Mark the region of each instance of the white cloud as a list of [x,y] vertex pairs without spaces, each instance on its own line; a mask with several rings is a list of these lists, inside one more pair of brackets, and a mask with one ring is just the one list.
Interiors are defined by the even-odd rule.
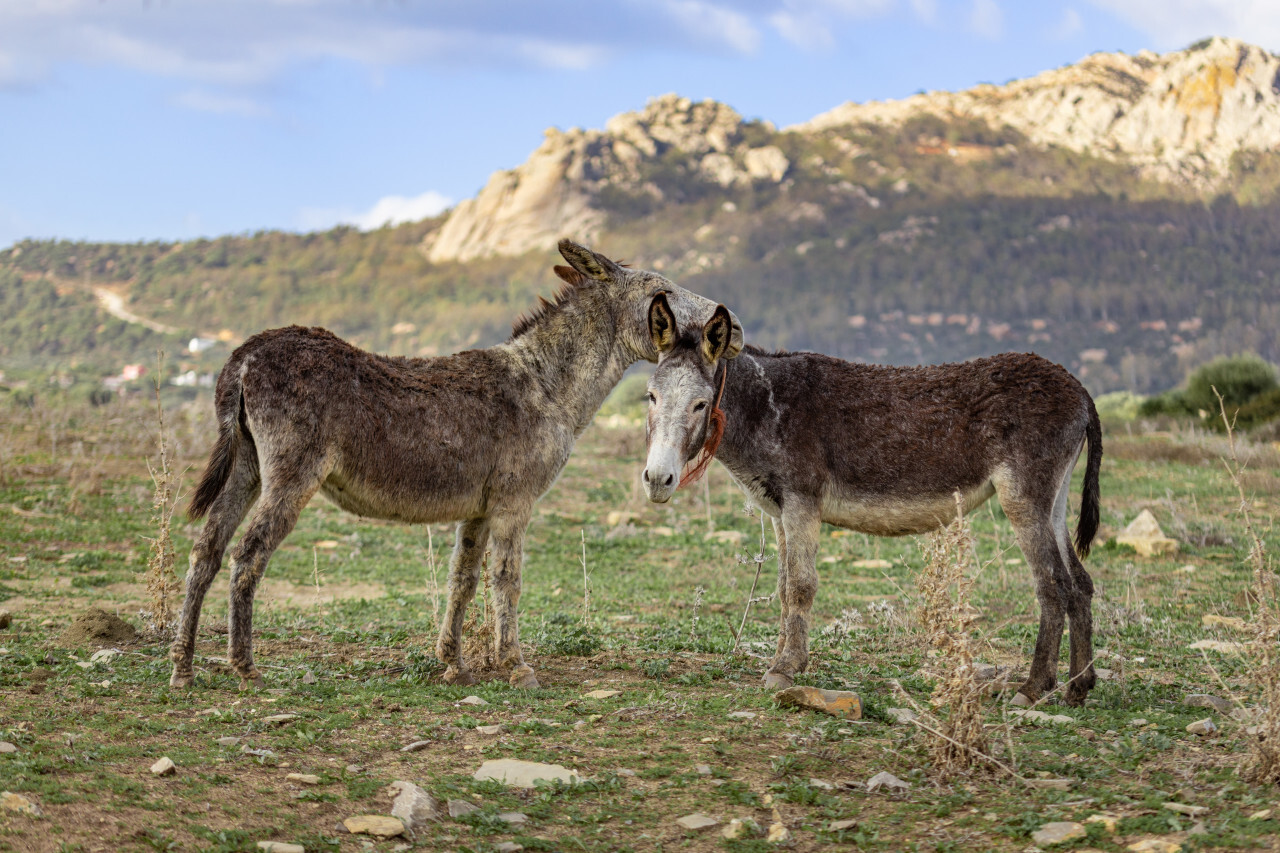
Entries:
[[697,0],[665,0],[662,6],[675,22],[696,38],[709,37],[710,40],[722,43],[741,53],[753,53],[759,45],[759,32],[747,16],[722,6]]
[[[834,31],[836,22],[841,20],[864,19],[885,14],[893,10],[897,0],[783,0],[782,8],[768,17],[768,22],[780,36],[805,50],[824,50],[833,48],[836,42]],[[913,0],[913,3],[929,3],[933,0]]]
[[828,50],[834,45],[834,38],[828,25],[819,17],[811,14],[801,15],[781,10],[770,17],[769,22],[780,36],[804,50]]
[[910,5],[913,12],[917,19],[926,24],[932,25],[937,19],[937,4],[936,0],[910,0]]
[[970,29],[980,36],[992,40],[997,40],[1002,37],[1004,29],[1003,13],[996,0],[974,0],[973,6],[969,20]]
[[354,225],[362,230],[373,230],[386,225],[393,225],[420,220],[439,214],[453,204],[453,200],[435,191],[428,191],[416,197],[388,196],[378,200],[368,211],[356,212],[343,208],[322,208],[308,207],[300,210],[297,217],[297,225],[304,230],[321,230],[330,228],[338,224]]
[[1153,39],[1153,47],[1164,50],[1182,48],[1202,38],[1214,35],[1233,37],[1273,50],[1280,49],[1280,4],[1272,0],[1088,0],[1092,5],[1113,13]]
[[251,98],[212,93],[196,89],[179,94],[173,101],[179,105],[192,110],[252,118],[270,116],[270,109]]
[[1053,28],[1051,32],[1052,37],[1059,40],[1067,40],[1083,31],[1083,21],[1078,11],[1069,7],[1064,10],[1063,16]]

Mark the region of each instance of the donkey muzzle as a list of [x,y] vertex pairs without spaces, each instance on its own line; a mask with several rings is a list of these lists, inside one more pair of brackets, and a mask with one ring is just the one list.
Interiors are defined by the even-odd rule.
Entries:
[[681,455],[675,447],[654,446],[650,450],[646,466],[641,477],[649,500],[658,503],[664,503],[670,500],[678,486],[683,465]]

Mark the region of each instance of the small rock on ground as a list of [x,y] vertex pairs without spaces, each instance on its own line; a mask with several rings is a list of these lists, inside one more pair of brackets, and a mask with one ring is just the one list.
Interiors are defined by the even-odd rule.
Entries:
[[42,812],[37,804],[25,797],[8,791],[2,791],[0,795],[0,808],[11,811],[29,814],[33,816],[40,816]]
[[1129,845],[1125,848],[1132,853],[1178,853],[1182,849],[1181,844],[1167,839],[1155,838],[1145,838]]
[[1183,704],[1189,707],[1198,707],[1209,708],[1223,714],[1232,712],[1233,706],[1229,700],[1210,694],[1189,694],[1183,699]]
[[391,810],[391,815],[401,820],[409,831],[415,832],[427,822],[439,820],[440,816],[439,804],[430,794],[418,786],[408,781],[398,780],[391,783],[391,788],[397,792]]
[[805,686],[795,686],[775,693],[775,700],[778,705],[785,707],[796,707],[813,710],[848,719],[860,719],[862,714],[861,701],[856,693],[849,691],[834,691]]
[[881,771],[870,778],[866,784],[867,792],[873,792],[881,787],[906,790],[911,785],[886,771]]
[[833,831],[840,831],[855,828],[858,824],[858,819],[842,819],[844,820],[833,821],[828,828]]
[[758,716],[755,712],[747,711],[743,711],[734,711],[727,714],[727,719],[738,719],[745,720],[754,719]]
[[615,697],[621,695],[621,691],[608,689],[600,689],[586,693],[584,698],[595,699],[606,699]]
[[486,706],[490,703],[478,696],[470,695],[459,701],[458,704],[476,706]]
[[894,724],[908,724],[918,718],[916,713],[910,709],[904,708],[887,708],[885,714],[891,718]]
[[495,850],[499,853],[517,853],[524,850],[524,846],[516,842],[507,841],[495,845]]
[[1029,786],[1033,788],[1055,790],[1069,790],[1075,785],[1075,780],[1068,778],[1033,778],[1027,780]]
[[228,747],[239,745],[241,738],[234,736],[219,737],[216,742],[221,746]]
[[1163,802],[1162,807],[1167,810],[1192,817],[1199,817],[1209,813],[1209,808],[1205,806],[1199,806],[1186,804],[1175,802]]
[[295,773],[289,773],[286,777],[287,781],[292,781],[301,784],[313,786],[320,784],[321,780],[319,776],[311,774]]
[[1092,815],[1085,819],[1085,824],[1094,823],[1100,823],[1106,831],[1110,833],[1114,833],[1117,827],[1119,818],[1114,815],[1106,813],[1098,813]]
[[708,776],[712,774],[712,769],[710,765],[704,764],[695,765],[695,772],[699,775]]
[[519,812],[501,812],[496,816],[501,820],[513,827],[520,827],[527,823],[529,819],[527,815]]
[[721,829],[721,836],[727,840],[735,840],[747,837],[748,835],[752,834],[752,828],[748,823],[740,819],[734,818]]
[[1264,809],[1248,815],[1248,818],[1252,820],[1268,820],[1272,817],[1273,809]]
[[1087,830],[1083,824],[1069,821],[1060,821],[1045,824],[1031,835],[1033,842],[1037,845],[1056,845],[1087,836]]
[[791,837],[790,831],[781,822],[775,822],[770,825],[766,839],[768,843],[780,844],[789,841]]
[[150,767],[150,772],[157,776],[168,776],[176,773],[176,766],[174,762],[166,756],[159,759]]
[[368,834],[376,837],[387,838],[395,837],[404,833],[405,828],[402,822],[397,818],[380,815],[360,815],[346,818],[342,823],[351,834]]
[[476,727],[476,731],[483,736],[496,736],[502,733],[503,729],[502,725],[498,724],[496,725],[480,725]]
[[399,750],[402,752],[409,753],[421,750],[431,745],[431,741],[427,740],[419,740],[406,745]]
[[1201,720],[1193,722],[1186,727],[1187,732],[1194,735],[1209,735],[1214,733],[1218,730],[1212,719],[1206,718]]
[[17,753],[17,747],[15,744],[8,742],[0,741],[0,754]]
[[689,830],[697,830],[716,825],[719,821],[704,814],[700,813],[694,813],[677,819],[676,823],[682,827]]
[[298,714],[285,713],[263,717],[261,722],[277,725],[282,725],[299,718]]
[[316,683],[317,679],[313,672],[307,671],[303,676],[301,680],[302,684],[312,684]]
[[305,847],[302,845],[284,842],[272,841],[259,841],[256,846],[265,853],[305,853]]
[[834,790],[834,786],[830,783],[820,779],[815,778],[811,778],[808,780],[810,786],[816,788],[829,791]]
[[478,781],[495,780],[512,787],[533,788],[538,780],[573,782],[580,781],[577,773],[562,766],[511,759],[486,760],[472,777]]
[[449,799],[446,805],[449,816],[454,819],[460,818],[479,810],[479,806],[465,800]]

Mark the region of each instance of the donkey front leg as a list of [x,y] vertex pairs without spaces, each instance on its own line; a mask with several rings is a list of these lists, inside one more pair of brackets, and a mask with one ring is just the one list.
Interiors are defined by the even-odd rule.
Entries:
[[489,521],[481,518],[460,522],[457,526],[455,547],[451,562],[448,584],[448,600],[436,647],[437,657],[447,666],[443,678],[446,683],[467,686],[475,683],[474,677],[466,668],[461,652],[461,636],[465,612],[475,595],[482,560],[489,537]]
[[794,682],[794,676],[806,669],[808,660],[808,636],[811,620],[811,610],[817,587],[816,561],[820,522],[818,507],[809,505],[797,506],[795,501],[789,501],[783,506],[782,519],[785,541],[782,570],[785,582],[780,582],[783,616],[779,651],[764,677],[764,685],[770,689],[790,687]]
[[535,689],[540,686],[533,669],[524,661],[519,641],[517,608],[521,592],[521,575],[523,556],[523,540],[530,513],[526,512],[493,518],[493,536],[495,557],[492,584],[495,607],[495,657],[499,667],[510,670],[510,682],[513,687]]

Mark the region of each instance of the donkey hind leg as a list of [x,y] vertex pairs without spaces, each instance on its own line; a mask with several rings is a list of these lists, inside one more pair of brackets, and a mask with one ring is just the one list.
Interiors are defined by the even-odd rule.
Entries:
[[1029,676],[1018,692],[1033,703],[1054,689],[1057,683],[1057,667],[1066,614],[1066,607],[1074,582],[1061,556],[1054,524],[1049,512],[1037,512],[1030,520],[1010,512],[1005,508],[1015,529],[1017,541],[1033,571],[1040,610],[1040,622]]
[[[785,531],[780,518],[771,518],[773,528],[778,545],[777,566],[777,584],[775,595],[781,604],[781,625],[786,625],[790,609],[788,604],[786,563],[787,543]],[[786,635],[785,630],[779,630],[774,658],[771,662],[769,670],[771,672],[783,655]],[[764,685],[770,689],[790,687],[790,681],[780,676],[772,676],[767,672],[764,678]]]
[[495,560],[491,578],[495,609],[494,649],[497,666],[510,672],[509,679],[513,687],[535,689],[540,687],[534,671],[524,660],[519,641],[517,607],[521,592],[521,575],[523,556],[523,541],[530,511],[520,513],[498,514],[491,519]]
[[185,584],[185,595],[177,633],[170,652],[173,668],[170,681],[171,687],[186,687],[192,684],[194,677],[193,661],[198,623],[203,602],[209,587],[220,569],[225,549],[250,508],[258,498],[260,483],[257,457],[252,443],[247,441],[240,444],[230,477],[211,507],[205,524],[192,549]]
[[1055,504],[1053,520],[1059,555],[1066,566],[1072,582],[1066,589],[1065,601],[1070,630],[1070,651],[1069,680],[1065,692],[1065,702],[1070,705],[1081,705],[1097,681],[1093,663],[1091,601],[1094,589],[1092,580],[1076,552],[1071,540],[1067,525],[1067,515],[1072,471],[1077,454],[1063,476]]
[[436,647],[437,657],[447,666],[443,678],[446,683],[467,686],[475,683],[475,679],[465,666],[461,653],[461,637],[464,615],[475,594],[482,559],[489,537],[489,524],[487,519],[481,518],[460,522],[456,529],[456,541],[449,574],[446,613],[441,625]]
[[253,663],[252,642],[253,598],[271,555],[294,527],[302,510],[319,488],[326,475],[321,465],[315,465],[313,469],[300,475],[293,472],[289,479],[267,477],[260,499],[244,534],[232,550],[230,561],[231,573],[228,654],[231,667],[242,679],[241,687],[262,686],[263,678]]
[[784,618],[781,626],[782,648],[764,677],[764,685],[769,688],[788,687],[794,682],[794,676],[806,669],[808,661],[808,636],[811,620],[811,609],[817,587],[816,557],[820,527],[820,515],[816,506],[801,506],[788,505],[784,510],[782,520],[786,537],[785,585],[781,592],[784,598]]

